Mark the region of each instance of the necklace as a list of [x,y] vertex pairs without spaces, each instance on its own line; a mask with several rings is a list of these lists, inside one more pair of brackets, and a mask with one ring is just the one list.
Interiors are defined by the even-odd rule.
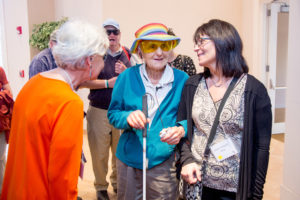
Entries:
[[74,90],[74,87],[71,79],[68,73],[63,69],[62,70],[66,76],[68,80],[67,81],[69,85],[70,85],[72,90]]
[[224,82],[218,83],[220,84],[216,83],[210,76],[210,79],[215,87],[219,87],[218,88],[224,85],[225,83],[226,85],[229,81],[229,80],[233,79],[231,78]]

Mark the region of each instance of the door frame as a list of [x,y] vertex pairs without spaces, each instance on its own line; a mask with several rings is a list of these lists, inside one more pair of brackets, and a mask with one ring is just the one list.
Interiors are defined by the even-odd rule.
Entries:
[[[271,101],[273,118],[272,121],[272,134],[285,133],[285,122],[275,122],[275,111],[276,107],[275,106],[276,90],[286,89],[286,87],[276,87],[276,73],[277,59],[276,61],[277,53],[277,39],[278,17],[278,13],[282,12],[282,8],[284,7],[288,9],[288,4],[284,2],[274,1],[271,3],[264,4],[263,14],[264,18],[263,23],[263,38],[265,42],[263,45],[263,68],[265,84],[267,88]],[[283,10],[286,11],[288,10]]]

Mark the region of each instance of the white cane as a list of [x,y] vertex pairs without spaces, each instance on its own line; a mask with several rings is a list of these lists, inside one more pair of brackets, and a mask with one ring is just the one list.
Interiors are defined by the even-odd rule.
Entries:
[[[146,200],[146,172],[147,166],[146,149],[146,145],[147,129],[147,122],[143,131],[143,200]],[[147,120],[148,114],[147,97],[145,94],[142,98],[142,110],[146,117]]]

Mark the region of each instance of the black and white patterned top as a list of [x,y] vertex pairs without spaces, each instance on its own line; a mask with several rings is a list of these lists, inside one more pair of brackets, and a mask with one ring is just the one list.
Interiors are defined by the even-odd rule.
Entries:
[[[202,175],[202,182],[206,187],[233,192],[237,192],[238,182],[239,166],[240,156],[239,156],[241,147],[244,113],[244,94],[247,75],[244,75],[239,79],[226,102],[220,116],[220,120],[215,137],[211,145],[224,141],[224,139],[229,138],[232,140],[238,152],[238,154],[232,156],[222,161],[218,161],[210,151],[208,159],[204,162],[205,170]],[[192,110],[192,117],[195,125],[194,130],[194,134],[191,149],[193,155],[198,162],[202,164],[202,158],[213,123],[216,115],[217,109],[222,101],[213,102],[208,89],[205,79],[202,79],[197,88],[194,98]]]
[[171,66],[176,68],[187,73],[190,77],[191,76],[196,74],[196,69],[192,59],[188,56],[182,55],[179,54],[173,61],[169,63],[170,65]]

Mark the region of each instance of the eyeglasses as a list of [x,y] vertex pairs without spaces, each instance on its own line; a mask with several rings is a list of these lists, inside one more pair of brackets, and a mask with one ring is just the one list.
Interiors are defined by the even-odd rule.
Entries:
[[116,29],[111,30],[107,29],[106,32],[108,36],[112,33],[115,35],[119,35],[120,31]]
[[202,47],[208,43],[209,42],[206,42],[204,41],[208,41],[212,39],[208,37],[201,37],[194,46],[195,50],[196,48],[200,49],[198,48]]
[[159,48],[163,51],[169,51],[174,48],[174,44],[173,46],[174,41],[142,41],[140,47],[141,45],[141,50],[145,53],[150,53],[154,52]]

